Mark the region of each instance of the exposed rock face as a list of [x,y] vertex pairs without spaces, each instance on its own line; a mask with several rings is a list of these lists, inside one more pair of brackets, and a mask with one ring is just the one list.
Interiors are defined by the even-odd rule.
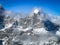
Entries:
[[4,11],[5,11],[3,7],[2,6],[1,4],[0,6],[0,29],[4,28],[4,16],[5,18]]

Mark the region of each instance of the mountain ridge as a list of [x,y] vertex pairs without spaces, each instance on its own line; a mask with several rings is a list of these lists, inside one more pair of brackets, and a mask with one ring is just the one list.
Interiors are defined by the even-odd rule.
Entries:
[[[56,44],[57,45],[57,44],[60,44],[60,42],[59,42],[60,40],[59,39],[60,39],[60,33],[59,32],[60,32],[60,23],[59,22],[60,17],[58,16],[49,15],[43,12],[41,12],[41,10],[40,9],[34,9],[32,13],[27,16],[22,17],[22,16],[19,16],[23,14],[18,14],[18,13],[9,12],[8,14],[5,12],[5,18],[4,18],[5,28],[1,29],[0,32],[2,32],[2,33],[4,32],[4,34],[1,34],[1,37],[2,35],[6,35],[2,39],[5,41],[3,43],[4,45],[7,44],[7,45],[31,45],[32,44],[32,45],[49,45],[50,44],[50,45],[55,45]],[[12,15],[15,15],[15,16],[12,16]],[[10,16],[11,15],[11,16]],[[58,43],[57,43],[58,42]]]

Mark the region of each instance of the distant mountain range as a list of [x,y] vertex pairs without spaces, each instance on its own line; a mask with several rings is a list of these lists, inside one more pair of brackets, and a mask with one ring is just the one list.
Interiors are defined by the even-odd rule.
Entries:
[[[50,15],[45,13],[38,8],[35,9],[31,12],[33,13],[27,14],[29,15],[17,13],[5,11],[4,15],[5,15],[4,21],[5,27],[4,28],[0,30],[0,32],[4,33],[5,34],[0,34],[1,35],[6,35],[4,36],[3,37],[2,39],[4,39],[6,40],[4,40],[4,45],[7,44],[7,45],[11,44],[9,45],[31,45],[29,44],[36,45],[50,45],[48,44],[52,45],[56,45],[54,44],[58,45],[59,44],[60,45],[60,23],[59,19],[60,21],[60,16]],[[8,38],[6,39],[5,38]],[[8,44],[8,43],[9,43],[10,44]]]

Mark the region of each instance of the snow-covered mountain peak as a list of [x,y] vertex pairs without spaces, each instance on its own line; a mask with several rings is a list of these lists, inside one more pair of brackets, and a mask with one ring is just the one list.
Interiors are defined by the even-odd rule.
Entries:
[[35,8],[33,12],[36,14],[38,14],[40,11],[40,9],[36,8],[36,10]]

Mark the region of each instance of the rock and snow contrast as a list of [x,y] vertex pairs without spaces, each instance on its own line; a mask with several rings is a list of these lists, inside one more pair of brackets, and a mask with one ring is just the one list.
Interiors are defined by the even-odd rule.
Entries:
[[[2,23],[1,24],[2,24],[1,27],[3,27],[3,28],[0,28],[0,40],[3,40],[2,44],[3,43],[3,45],[60,45],[60,21],[59,20],[60,20],[60,16],[53,16],[53,15],[50,15],[43,12],[41,12],[41,10],[39,8],[34,9],[32,13],[24,17],[21,17],[22,16],[22,14],[14,13],[14,12],[5,11],[4,9],[2,14],[0,14],[0,17],[1,17],[2,14],[4,13],[4,18],[0,18],[1,21]],[[0,13],[2,9],[2,7],[0,6]],[[15,15],[15,16],[12,16],[12,15]],[[3,25],[3,24],[5,24]],[[26,15],[26,14],[25,14]],[[4,26],[4,27],[3,26]]]

